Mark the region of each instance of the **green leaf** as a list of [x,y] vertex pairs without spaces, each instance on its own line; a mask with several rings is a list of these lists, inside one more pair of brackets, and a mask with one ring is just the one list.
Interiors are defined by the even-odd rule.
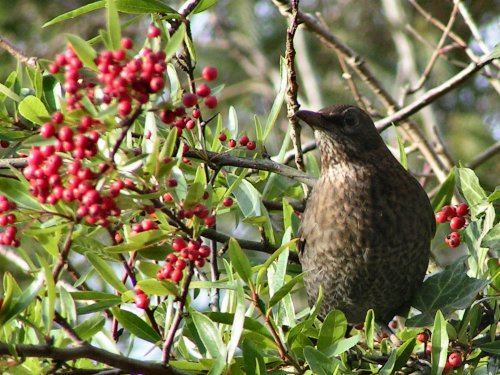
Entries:
[[288,250],[291,245],[297,241],[297,239],[294,239],[284,244],[273,253],[265,262],[259,269],[257,276],[257,279],[256,284],[260,284],[262,278],[272,263],[281,255],[283,251]]
[[287,67],[285,59],[282,56],[280,59],[280,85],[278,93],[275,99],[270,112],[267,119],[264,132],[263,141],[265,141],[271,132],[277,119],[283,103],[288,83],[288,78]]
[[317,344],[317,348],[322,351],[330,346],[336,342],[344,337],[347,330],[347,321],[344,314],[339,310],[331,310],[325,318],[321,327],[318,338]]
[[398,144],[400,158],[400,162],[404,169],[408,170],[408,163],[403,140],[401,138],[395,125],[391,125],[396,135],[397,140]]
[[45,282],[47,294],[47,297],[42,300],[46,305],[46,310],[44,316],[47,334],[49,334],[51,330],[55,314],[56,293],[54,280],[51,269],[49,265],[45,259],[37,254],[37,258],[42,267],[45,277]]
[[162,2],[158,0],[115,0],[116,6],[119,11],[124,13],[139,14],[149,14],[153,13],[170,14],[177,14],[177,12],[172,8],[166,5]]
[[242,344],[242,348],[244,365],[245,373],[248,374],[262,375],[267,374],[267,371],[260,347],[257,347],[250,339],[245,339]]
[[103,300],[98,302],[83,306],[77,308],[77,314],[80,315],[85,315],[106,310],[110,308],[118,305],[122,303],[122,302],[121,298],[116,297],[115,299]]
[[[234,189],[233,193],[237,201],[239,207],[245,218],[250,217],[261,216],[262,212],[260,202],[262,198],[259,192],[249,181],[245,180],[241,180],[241,183]],[[228,175],[227,178],[229,183],[236,182],[236,178],[232,175]]]
[[374,312],[371,308],[369,311],[368,309],[365,319],[364,327],[366,334],[366,341],[369,348],[373,350],[374,344],[374,340],[375,320],[375,316]]
[[190,186],[184,201],[184,208],[190,208],[200,202],[205,191],[206,180],[205,175],[203,168],[199,166],[196,171],[195,180],[188,186]]
[[111,311],[121,325],[129,332],[137,337],[152,343],[156,343],[161,341],[161,336],[149,325],[143,320],[136,315],[128,311],[119,309],[114,307]]
[[96,52],[88,42],[78,36],[69,34],[66,37],[69,42],[72,46],[79,58],[83,63],[87,67],[93,70],[97,70],[97,67],[94,61],[96,57]]
[[390,375],[394,373],[395,368],[396,357],[397,353],[396,350],[393,350],[387,361],[381,369],[379,373],[381,375]]
[[413,339],[408,340],[401,345],[397,350],[397,356],[396,361],[394,365],[394,371],[400,370],[403,366],[405,366],[408,360],[412,354],[416,344],[416,342],[415,338],[411,338]]
[[329,357],[334,357],[339,355],[347,351],[356,345],[360,341],[361,337],[359,334],[354,336],[337,341],[333,344],[321,351]]
[[472,218],[475,219],[480,212],[480,208],[481,204],[487,202],[487,196],[485,192],[481,186],[480,186],[478,177],[475,174],[473,170],[466,168],[456,168],[457,182],[459,188],[466,200],[469,204]]
[[226,348],[223,342],[217,327],[214,322],[210,320],[207,316],[194,310],[191,310],[190,314],[197,331],[203,344],[209,353],[212,358],[217,358],[219,355],[225,357],[226,355]]
[[61,307],[61,314],[71,326],[75,326],[77,321],[76,312],[76,306],[74,300],[69,292],[62,286],[58,287],[60,299]]
[[[258,321],[250,317],[245,317],[244,322],[244,326],[243,324],[244,329],[251,331],[267,338],[272,341],[273,338],[268,329]],[[222,324],[232,325],[235,318],[235,314],[231,313],[213,312],[207,312],[206,315],[213,321],[217,323],[224,323]]]
[[100,314],[96,314],[91,317],[85,320],[82,323],[75,327],[75,331],[83,340],[87,340],[91,338],[96,334],[101,331],[105,324],[105,318]]
[[230,106],[228,114],[228,121],[227,128],[234,139],[237,139],[238,135],[238,128],[239,128],[238,124],[238,120],[237,113],[234,107]]
[[42,207],[38,201],[28,193],[26,186],[20,181],[9,178],[0,178],[0,188],[1,194],[5,195],[10,200],[14,201],[20,207],[34,210],[41,211]]
[[441,374],[447,360],[448,342],[449,342],[446,327],[447,323],[442,313],[438,310],[436,313],[434,321],[434,325],[432,333],[432,338],[431,345],[432,343],[431,363],[432,361],[431,375],[439,375]]
[[8,97],[16,102],[20,102],[24,99],[22,97],[18,95],[6,86],[1,83],[0,84],[0,94],[2,94]]
[[0,316],[0,326],[1,326],[9,321],[25,310],[37,296],[44,283],[44,277],[43,273],[39,273],[34,281],[19,295],[12,293],[11,300],[6,309],[2,309],[2,313]]
[[183,22],[170,38],[165,47],[164,51],[166,55],[165,61],[170,61],[171,59],[179,48],[181,46],[186,34],[186,30],[185,25]]
[[154,244],[155,244],[165,238],[165,233],[161,230],[149,230],[151,231],[142,232],[133,236],[129,237],[129,243],[120,244],[120,245],[111,246],[104,248],[104,251],[111,253],[118,253],[134,251],[145,249]]
[[154,279],[147,279],[145,280],[141,280],[137,283],[140,288],[144,292],[149,295],[164,296],[170,295],[179,296],[179,291],[177,286],[173,282],[166,280],[161,281]]
[[112,50],[116,50],[120,48],[121,30],[119,18],[115,2],[115,0],[107,0],[107,30],[111,45]]
[[455,185],[455,169],[452,169],[446,179],[442,184],[432,201],[432,207],[435,212],[439,211],[443,206],[450,203],[454,193]]
[[88,251],[85,255],[97,272],[102,278],[105,281],[110,285],[116,290],[122,293],[126,292],[128,290],[125,286],[116,275],[115,272],[102,258],[95,254]]
[[308,346],[304,348],[304,356],[313,374],[318,375],[331,375],[336,373],[341,367],[341,362],[334,358],[330,358],[325,355],[321,352],[312,347]]
[[201,0],[196,6],[192,12],[193,14],[200,13],[213,6],[217,3],[218,0]]
[[40,125],[44,123],[46,118],[49,117],[49,114],[41,100],[35,96],[29,95],[24,98],[19,104],[18,108],[20,113],[23,117],[36,124]]
[[496,340],[498,341],[495,341],[484,344],[479,345],[479,348],[484,351],[491,354],[498,355],[496,356],[500,355],[500,341]]
[[252,284],[252,272],[249,260],[237,241],[231,237],[229,241],[228,247],[228,251],[230,259],[234,268],[243,281],[248,284]]
[[481,246],[490,248],[490,249],[498,251],[500,248],[500,223],[498,223],[492,228],[491,228],[483,238],[481,244]]
[[303,280],[304,275],[303,273],[298,275],[293,278],[276,292],[269,301],[268,306],[271,307],[282,300],[292,289],[297,283]]
[[425,280],[423,284],[417,291],[412,303],[412,306],[421,311],[422,314],[417,315],[407,320],[405,324],[409,327],[421,327],[431,325],[433,321],[434,316],[439,309],[445,316],[456,310],[466,309],[474,301],[478,292],[488,285],[488,281],[469,277],[466,273],[466,265],[462,258],[459,260],[442,271],[432,275]]
[[245,304],[245,297],[242,285],[239,282],[235,293],[236,301],[236,307],[232,324],[230,340],[228,344],[228,348],[226,362],[231,363],[233,357],[239,344],[240,339],[242,335],[244,326],[245,318],[245,313],[246,309]]
[[84,14],[104,7],[106,2],[105,0],[100,1],[96,1],[73,10],[60,15],[45,23],[42,28],[53,25],[60,22],[77,17]]

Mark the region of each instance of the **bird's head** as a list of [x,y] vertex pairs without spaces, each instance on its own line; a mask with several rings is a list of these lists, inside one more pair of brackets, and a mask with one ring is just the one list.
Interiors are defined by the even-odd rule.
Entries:
[[323,165],[329,165],[333,163],[337,163],[349,161],[361,161],[373,159],[380,150],[388,151],[372,120],[368,114],[356,106],[348,105],[336,105],[324,108],[317,112],[305,110],[301,110],[295,113],[295,117],[303,121],[313,128],[316,140],[321,156]]

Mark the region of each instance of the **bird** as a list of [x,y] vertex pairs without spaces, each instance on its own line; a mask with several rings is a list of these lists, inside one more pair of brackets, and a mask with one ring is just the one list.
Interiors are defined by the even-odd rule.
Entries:
[[334,105],[317,111],[299,110],[293,115],[312,127],[320,155],[321,173],[308,198],[298,231],[298,255],[304,274],[304,283],[310,305],[316,303],[320,286],[323,294],[319,317],[323,318],[334,309],[342,311],[350,325],[364,322],[368,310],[373,309],[376,321],[387,324],[393,317],[407,312],[413,296],[425,277],[430,255],[430,245],[436,226],[434,213],[425,190],[391,153],[368,114],[354,105]]

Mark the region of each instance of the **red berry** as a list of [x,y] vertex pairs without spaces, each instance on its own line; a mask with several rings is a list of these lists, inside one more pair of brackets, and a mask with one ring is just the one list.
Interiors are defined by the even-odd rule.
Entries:
[[187,243],[186,242],[183,238],[179,237],[176,237],[172,242],[172,247],[174,251],[179,252],[183,249],[187,247]]
[[249,143],[249,140],[248,136],[245,135],[241,137],[239,141],[240,145],[245,146]]
[[172,195],[169,193],[165,193],[163,196],[164,201],[167,202],[171,202],[173,199]]
[[148,29],[148,30],[147,34],[148,38],[154,38],[160,36],[161,32],[159,28],[154,25],[150,25]]
[[51,123],[45,123],[41,126],[40,131],[40,135],[44,138],[49,138],[55,135],[55,128],[53,124]]
[[211,81],[216,79],[218,75],[218,72],[216,68],[214,67],[206,66],[208,67],[204,67],[202,71],[202,75],[203,79],[208,80],[206,81]]
[[147,309],[149,306],[149,300],[146,294],[142,293],[136,295],[134,300],[137,307],[141,309]]
[[182,280],[183,276],[183,272],[181,269],[177,269],[177,268],[172,272],[171,279],[174,283],[178,283]]
[[457,217],[453,217],[450,222],[450,228],[453,230],[458,230],[462,228],[465,224],[465,220],[464,218],[460,216],[455,216]]
[[205,98],[204,102],[206,106],[207,107],[211,109],[215,108],[217,105],[218,104],[217,99],[215,96],[209,96]]
[[435,214],[435,218],[437,223],[443,223],[447,221],[447,216],[445,212],[441,211]]
[[52,116],[52,122],[55,124],[60,124],[64,121],[64,117],[62,113],[60,112],[54,112]]
[[468,214],[469,210],[469,206],[466,203],[462,203],[456,206],[456,214],[459,216],[464,216]]
[[197,97],[195,94],[191,93],[185,93],[182,98],[183,105],[188,108],[191,107],[192,107],[197,104]]
[[60,65],[57,64],[57,63],[53,63],[49,65],[49,69],[48,69],[51,74],[56,74],[58,73],[60,69]]
[[234,139],[230,139],[228,142],[229,147],[233,148],[236,147],[236,141]]
[[256,143],[253,141],[249,141],[246,146],[248,150],[255,150],[256,146]]
[[219,141],[223,142],[227,140],[227,137],[225,133],[221,132],[218,137]]
[[123,100],[118,103],[118,114],[123,117],[126,116],[130,114],[132,110],[132,106],[130,102],[126,100]]
[[425,343],[429,341],[429,336],[427,332],[421,332],[416,336],[416,340],[420,342]]
[[166,123],[164,124],[169,124],[173,122],[174,121],[176,116],[174,112],[169,110],[165,110],[160,112],[159,116],[162,122]]
[[224,206],[229,207],[233,205],[233,199],[230,197],[226,197],[225,199],[224,197],[223,204]]
[[455,248],[459,246],[461,242],[459,235],[455,235],[456,232],[453,232],[445,238],[445,241],[450,247]]
[[201,245],[199,249],[198,250],[200,256],[204,258],[208,258],[206,257],[210,256],[211,251],[209,247],[206,245]]
[[169,178],[167,181],[167,186],[171,188],[176,187],[178,185],[177,180],[173,178]]
[[441,211],[445,213],[448,219],[450,219],[456,216],[456,209],[453,207],[449,205],[447,205],[443,207]]
[[193,109],[192,113],[192,117],[196,119],[197,119],[201,116],[201,112],[200,110],[196,108],[197,109]]
[[201,84],[197,87],[196,92],[196,93],[198,96],[205,97],[209,95],[210,95],[211,91],[210,87],[208,85],[204,84]]
[[67,142],[72,142],[73,138],[73,132],[71,128],[67,126],[64,126],[60,128],[58,132],[58,137],[60,141]]
[[127,49],[132,49],[133,47],[133,43],[132,39],[128,38],[129,37],[124,37],[123,39],[122,37],[121,44],[122,48]]
[[209,216],[204,219],[205,226],[206,225],[210,227],[215,225],[216,221],[215,217],[213,216]]
[[181,270],[182,270],[186,267],[186,263],[184,259],[179,259],[177,260],[176,260],[175,264],[175,268]]
[[149,219],[146,219],[142,221],[141,225],[143,230],[146,231],[150,230],[157,229],[158,225],[153,221]]
[[397,325],[397,321],[393,320],[389,323],[389,327],[393,329],[397,329],[398,323]]
[[195,262],[194,261],[196,267],[200,268],[204,266],[205,264],[205,259],[203,258],[199,259],[196,259]]
[[153,77],[150,82],[150,87],[152,92],[154,93],[158,92],[164,88],[165,83],[163,78],[161,77]]
[[459,367],[462,363],[462,358],[461,354],[457,352],[454,352],[450,354],[448,358],[448,363],[453,367]]

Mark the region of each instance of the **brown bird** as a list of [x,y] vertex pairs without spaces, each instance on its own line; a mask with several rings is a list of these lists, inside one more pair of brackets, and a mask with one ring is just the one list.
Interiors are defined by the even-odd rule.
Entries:
[[373,309],[377,321],[386,323],[396,315],[408,308],[412,297],[424,278],[428,264],[430,252],[430,242],[435,232],[435,218],[427,194],[416,179],[406,171],[386,146],[369,115],[359,108],[351,105],[335,105],[316,112],[302,110],[294,114],[313,128],[321,159],[321,174],[309,197],[299,231],[299,258],[305,273],[304,281],[310,304],[316,303],[320,285],[323,291],[323,299],[320,316],[325,317],[330,310],[337,309],[343,311],[349,323],[363,322],[368,309]]

